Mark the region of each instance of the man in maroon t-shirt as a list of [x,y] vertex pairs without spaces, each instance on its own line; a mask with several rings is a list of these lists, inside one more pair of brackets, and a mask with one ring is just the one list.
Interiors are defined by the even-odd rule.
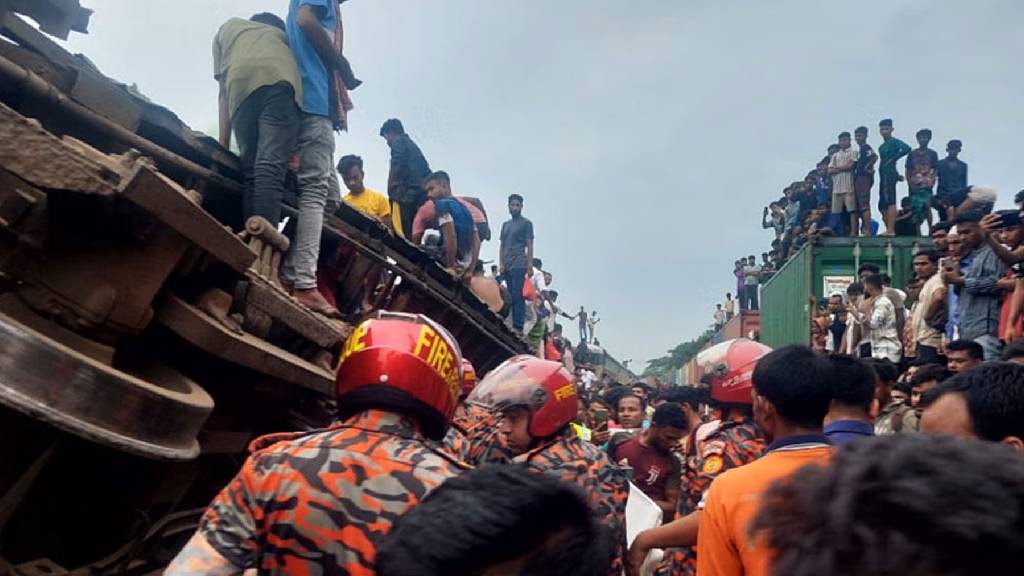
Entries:
[[666,521],[671,520],[674,514],[680,494],[681,465],[671,450],[687,432],[688,428],[686,416],[679,405],[674,403],[667,403],[657,408],[654,413],[650,427],[631,437],[624,435],[615,436],[609,446],[608,452],[612,459],[625,469],[632,470],[632,482],[642,491],[659,505],[664,512]]

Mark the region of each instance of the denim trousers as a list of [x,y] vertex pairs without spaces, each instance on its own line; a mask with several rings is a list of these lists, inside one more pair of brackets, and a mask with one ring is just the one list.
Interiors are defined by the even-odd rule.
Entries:
[[297,289],[304,290],[317,288],[316,275],[325,206],[331,186],[330,180],[333,171],[334,139],[332,120],[324,116],[302,113],[297,144],[300,164],[297,176],[297,191],[298,217],[295,235],[281,271],[282,280],[292,284]]
[[523,330],[525,323],[525,301],[522,294],[524,284],[526,280],[526,269],[506,270],[505,276],[511,301],[513,327],[519,331]]
[[244,221],[254,215],[263,217],[275,226],[280,222],[281,205],[289,161],[294,151],[299,127],[299,111],[295,101],[293,88],[287,82],[261,87],[249,95],[238,107],[232,117],[232,125],[238,143],[244,182],[243,207]]

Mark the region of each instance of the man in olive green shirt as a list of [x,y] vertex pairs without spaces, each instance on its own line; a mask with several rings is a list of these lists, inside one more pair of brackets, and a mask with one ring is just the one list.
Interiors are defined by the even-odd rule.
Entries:
[[302,101],[302,87],[297,64],[288,44],[284,21],[272,14],[260,13],[247,20],[234,17],[222,25],[214,39],[213,54],[215,77],[219,83],[220,144],[228,149],[230,144],[232,126],[237,137],[245,186],[243,200],[244,220],[255,215],[263,217],[275,226],[279,223],[286,171],[295,148],[299,125],[299,107]]

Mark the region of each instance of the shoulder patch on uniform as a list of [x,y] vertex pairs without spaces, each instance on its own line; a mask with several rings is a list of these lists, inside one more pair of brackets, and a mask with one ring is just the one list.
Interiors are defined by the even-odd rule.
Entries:
[[725,441],[719,440],[715,440],[711,441],[708,441],[703,444],[701,451],[701,458],[706,458],[710,455],[722,455],[725,451],[726,445]]
[[721,456],[717,455],[712,455],[704,460],[702,471],[705,474],[717,474],[723,467],[723,460]]

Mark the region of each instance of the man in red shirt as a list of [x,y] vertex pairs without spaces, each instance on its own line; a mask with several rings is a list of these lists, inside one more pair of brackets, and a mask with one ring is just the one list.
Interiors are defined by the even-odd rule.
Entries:
[[643,492],[662,508],[666,519],[670,519],[674,514],[680,491],[681,468],[679,460],[671,453],[672,449],[687,432],[687,420],[679,404],[668,403],[660,406],[655,410],[650,427],[631,437],[624,435],[616,436],[607,450],[612,460],[625,470],[632,470],[632,482]]

